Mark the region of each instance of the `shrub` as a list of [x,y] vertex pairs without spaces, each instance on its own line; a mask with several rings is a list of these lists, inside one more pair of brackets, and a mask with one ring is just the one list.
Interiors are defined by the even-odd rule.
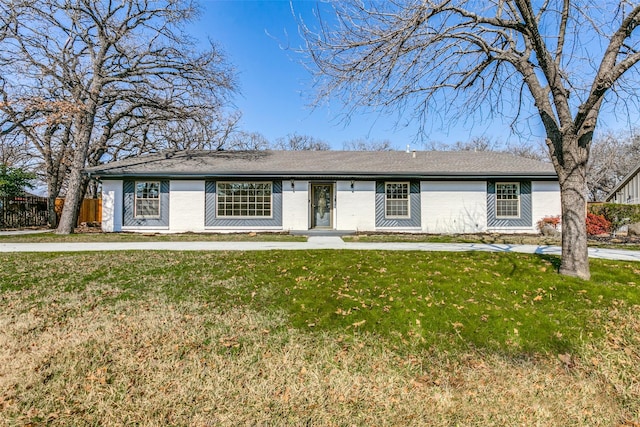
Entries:
[[558,230],[558,226],[559,226],[561,222],[561,218],[558,214],[558,216],[548,216],[543,218],[537,222],[537,227],[540,232],[542,232],[544,228],[548,226],[553,228],[554,230]]
[[588,235],[597,235],[607,233],[611,230],[611,222],[607,220],[604,216],[600,215],[596,215],[589,212],[587,215],[586,226]]
[[602,203],[600,204],[592,204],[588,207],[588,211],[594,214],[604,216],[611,224],[613,230],[617,230],[622,226],[626,224],[640,222],[640,205],[617,204],[609,203]]

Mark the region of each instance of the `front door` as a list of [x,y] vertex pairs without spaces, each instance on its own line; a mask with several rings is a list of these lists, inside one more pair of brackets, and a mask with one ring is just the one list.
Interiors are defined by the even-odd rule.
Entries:
[[333,226],[333,185],[328,183],[321,184],[311,184],[311,228],[318,228],[331,229]]

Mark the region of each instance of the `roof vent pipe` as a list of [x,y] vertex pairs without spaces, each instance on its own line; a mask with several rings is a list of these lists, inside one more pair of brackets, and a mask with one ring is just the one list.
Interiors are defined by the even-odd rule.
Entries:
[[412,158],[416,158],[416,150],[413,150],[412,153]]

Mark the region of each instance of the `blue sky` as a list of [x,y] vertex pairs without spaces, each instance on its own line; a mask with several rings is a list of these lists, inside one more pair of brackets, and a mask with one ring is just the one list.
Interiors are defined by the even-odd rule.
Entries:
[[[468,125],[458,123],[448,128],[436,123],[427,127],[428,134],[421,140],[417,140],[418,124],[402,127],[395,126],[397,117],[381,116],[375,113],[365,113],[353,115],[348,123],[339,121],[343,106],[337,104],[311,109],[310,104],[314,96],[313,80],[311,75],[301,64],[303,57],[295,52],[302,44],[289,0],[202,0],[203,14],[190,30],[194,36],[204,41],[209,37],[222,47],[237,70],[240,93],[235,99],[235,105],[244,114],[240,126],[246,131],[261,133],[271,141],[293,133],[310,135],[328,142],[335,149],[341,149],[344,142],[357,139],[390,140],[397,149],[404,149],[408,143],[415,149],[423,149],[430,141],[453,144],[458,141],[466,141],[477,136],[483,136],[499,143],[521,143],[520,136],[511,134],[508,125],[496,119],[490,121],[474,119],[473,112]],[[314,19],[313,11],[319,3],[315,0],[293,0],[292,4],[296,13],[312,26]],[[534,136],[529,136],[529,140],[542,141],[541,128],[531,129]]]
[[[271,141],[292,133],[310,135],[326,141],[335,149],[341,149],[344,142],[357,139],[390,140],[397,149],[404,149],[408,143],[414,148],[421,149],[421,141],[415,139],[419,129],[417,124],[408,127],[396,126],[396,118],[365,112],[353,116],[347,124],[339,120],[343,106],[339,104],[314,108],[310,107],[314,94],[312,75],[301,64],[303,57],[294,51],[302,46],[302,41],[298,34],[297,24],[292,14],[289,0],[202,0],[203,14],[200,20],[193,25],[193,35],[203,40],[209,37],[222,47],[237,70],[240,92],[234,102],[243,115],[241,126],[245,131],[261,133]],[[426,139],[443,143],[467,140],[476,135],[483,135],[506,142],[508,130],[499,123],[502,132],[494,133],[488,131],[497,127],[495,123],[480,129],[476,128],[473,133],[459,126],[454,129],[433,129]],[[295,12],[309,22],[314,18],[313,12],[317,5],[316,0],[292,1]]]

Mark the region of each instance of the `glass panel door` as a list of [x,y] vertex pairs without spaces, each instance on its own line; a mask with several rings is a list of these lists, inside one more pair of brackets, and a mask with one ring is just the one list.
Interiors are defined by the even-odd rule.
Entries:
[[333,190],[333,184],[312,184],[311,188],[312,192],[311,196],[312,228],[332,228]]

